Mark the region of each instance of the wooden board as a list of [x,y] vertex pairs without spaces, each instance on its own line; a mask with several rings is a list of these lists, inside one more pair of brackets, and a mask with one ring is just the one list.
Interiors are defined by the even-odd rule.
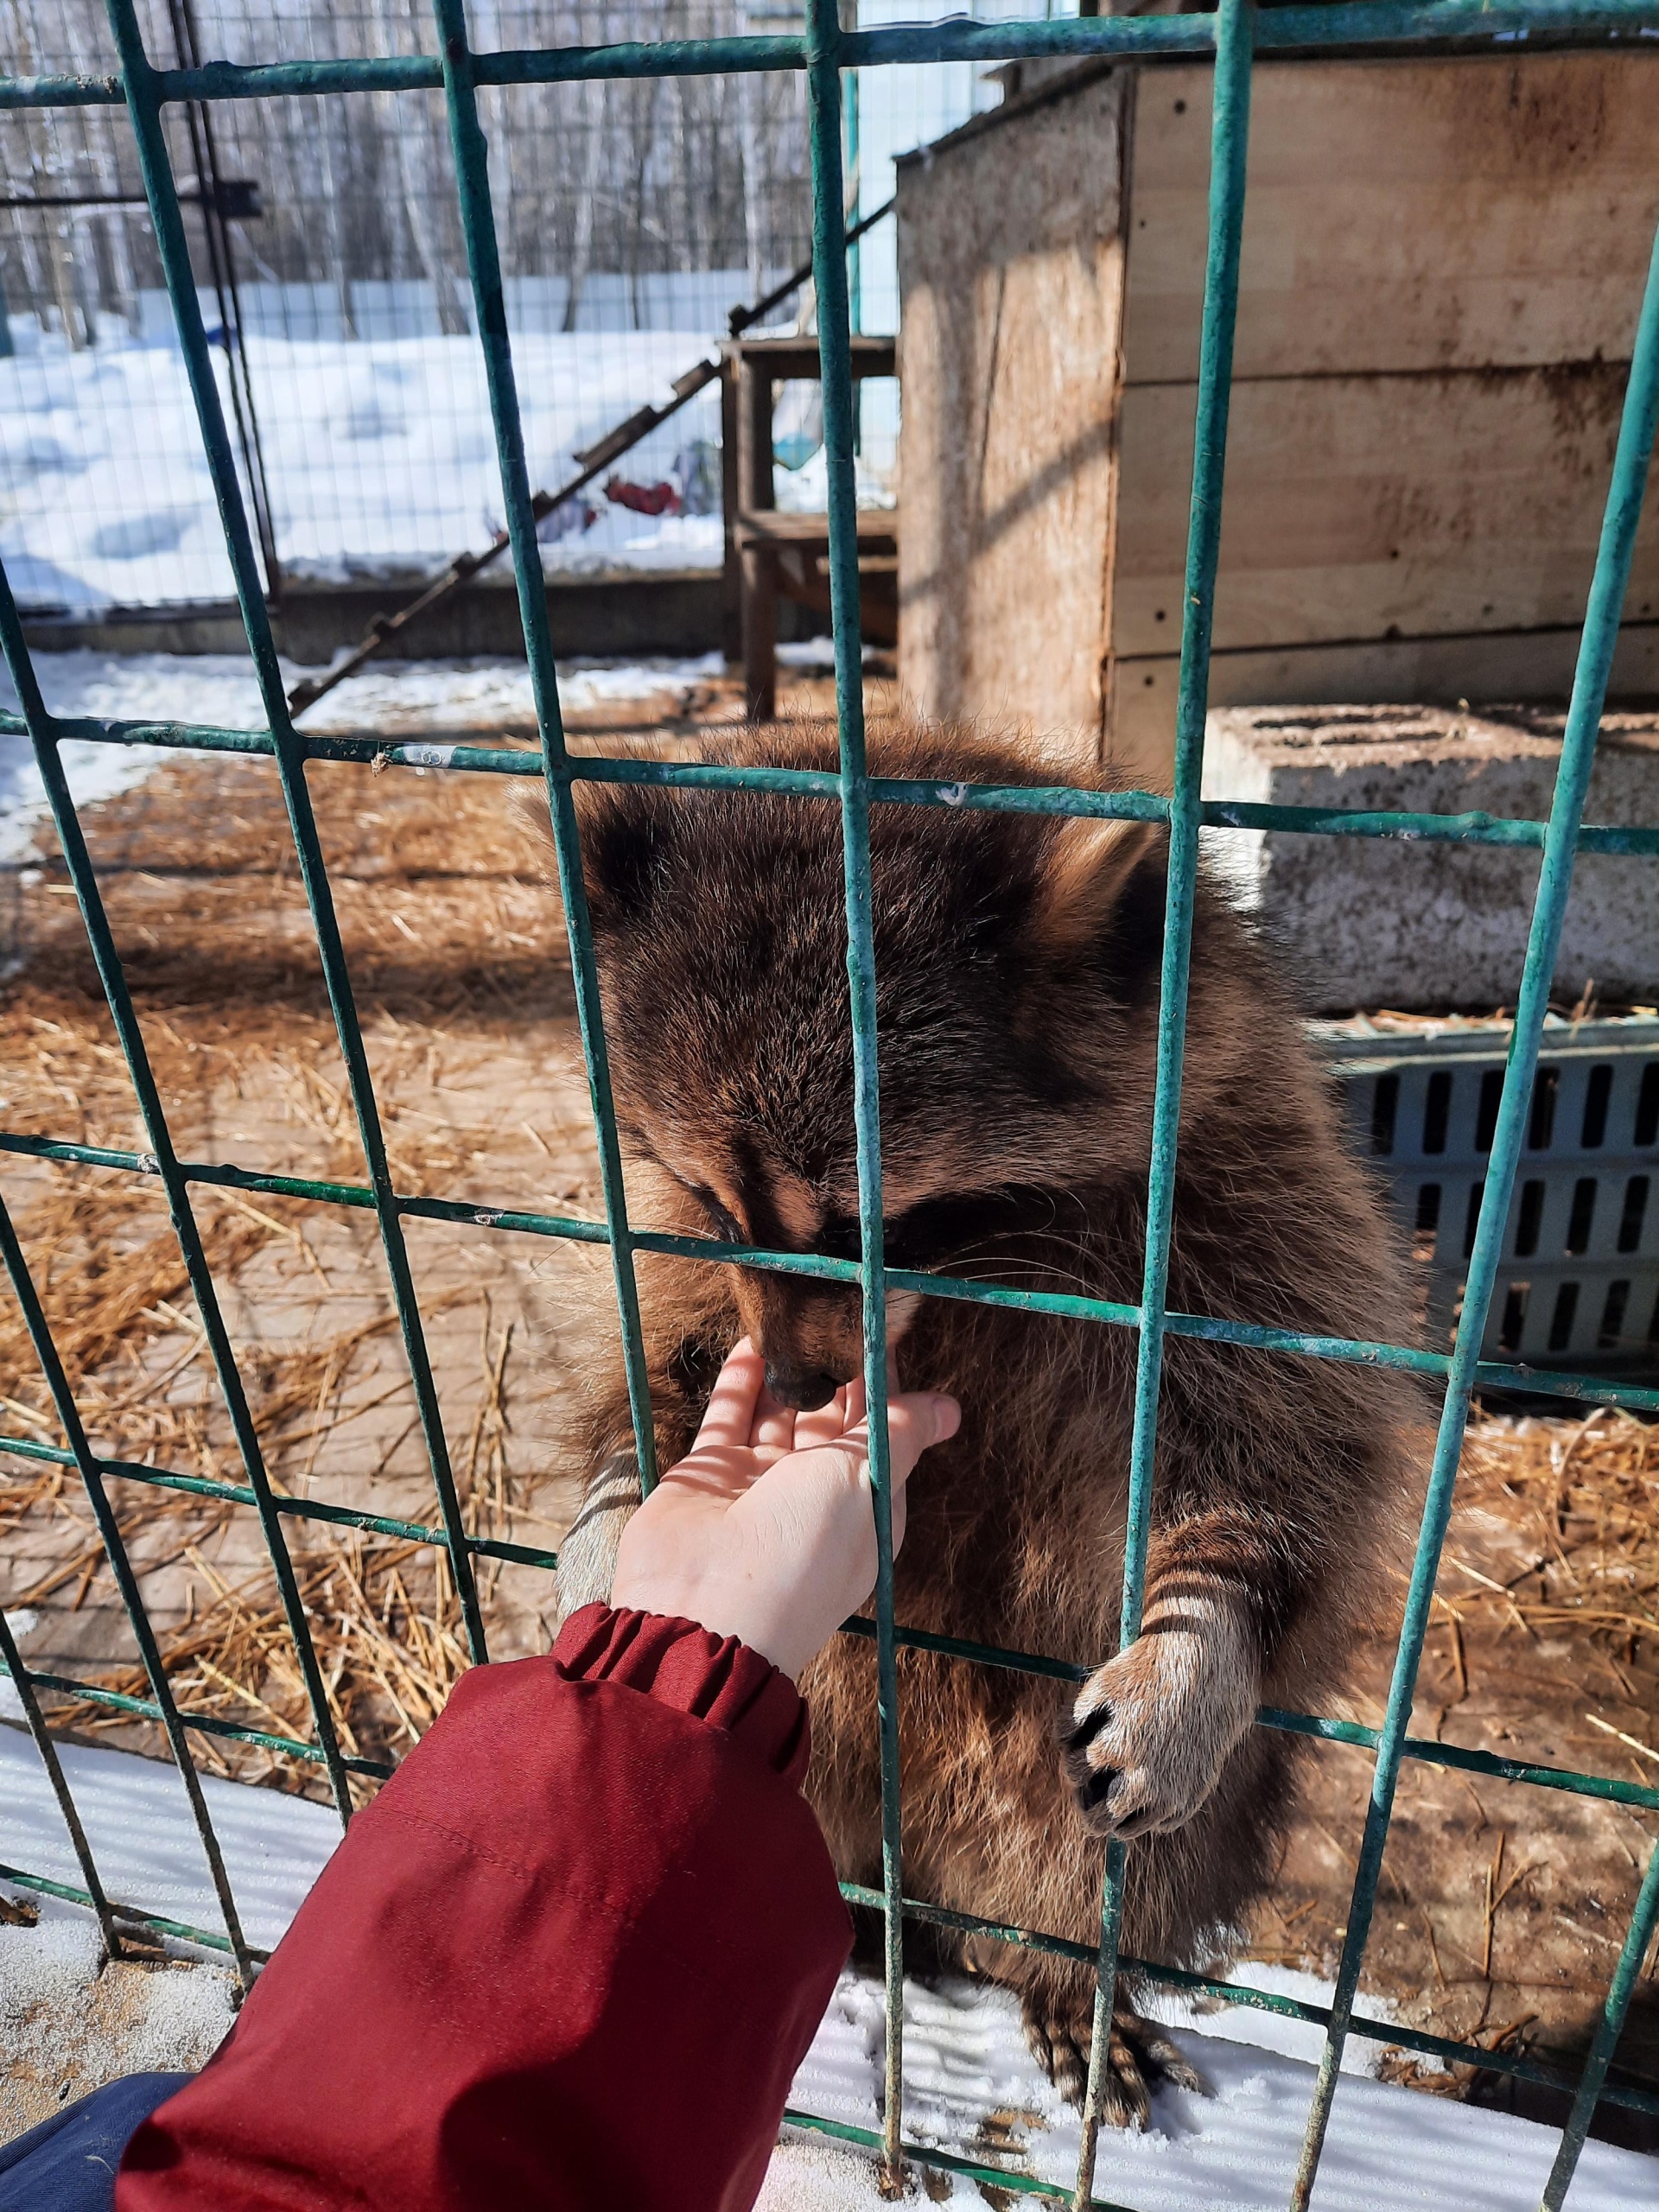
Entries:
[[[1231,410],[1214,637],[1217,647],[1285,646],[1328,640],[1531,629],[1581,620],[1611,471],[1625,375],[1619,366],[1570,364],[1548,369],[1471,373],[1261,380],[1236,382]],[[1123,396],[1113,646],[1121,656],[1170,651],[1179,627],[1195,412],[1191,386],[1131,387]],[[1630,620],[1659,618],[1659,498],[1649,497],[1626,609]]]
[[1008,163],[1002,133],[970,133],[902,171],[899,220],[902,332],[900,683],[928,713],[1028,718],[1035,709],[1045,728],[1077,734],[1092,753],[1103,715],[1103,660],[1122,309],[1121,163],[1124,76],[1099,77],[1053,112],[1018,162]]
[[[1659,207],[1659,53],[1626,52],[1344,61],[1262,60],[1255,69],[1236,366],[1239,377],[1627,359]],[[1210,165],[1211,70],[1182,63],[1139,72],[1131,188],[1125,372],[1130,384],[1196,376]]]
[[[1215,647],[1230,668],[1217,696],[1281,702],[1297,669],[1313,701],[1348,696],[1513,696],[1563,688],[1571,646],[1497,644],[1576,632],[1593,562],[1635,321],[1659,206],[1659,53],[1621,52],[1261,62],[1256,73]],[[1209,160],[1210,68],[1196,63],[1080,70],[899,165],[899,248],[904,303],[900,680],[925,709],[1099,734],[1155,766],[1168,761],[1189,493]],[[1639,539],[1627,621],[1659,622],[1659,486]]]

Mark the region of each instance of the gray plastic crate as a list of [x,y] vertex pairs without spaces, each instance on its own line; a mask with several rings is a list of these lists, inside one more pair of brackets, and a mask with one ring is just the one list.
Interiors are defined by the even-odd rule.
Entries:
[[[1541,1052],[1523,1156],[1482,1356],[1555,1369],[1659,1370],[1659,1019],[1638,1016],[1574,1023],[1551,1018]],[[1344,1088],[1356,1147],[1382,1173],[1428,1281],[1425,1344],[1445,1350],[1456,1326],[1501,1087],[1509,1026],[1494,1024],[1386,1031],[1351,1023],[1309,1025]]]

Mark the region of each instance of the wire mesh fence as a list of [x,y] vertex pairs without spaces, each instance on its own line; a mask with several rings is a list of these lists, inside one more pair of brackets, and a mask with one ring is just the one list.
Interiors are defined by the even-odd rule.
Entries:
[[[398,578],[430,570],[500,527],[463,247],[449,174],[443,100],[438,92],[378,92],[168,106],[163,125],[181,186],[191,260],[232,423],[266,583]],[[526,447],[537,485],[568,480],[570,455],[667,389],[726,328],[728,316],[810,257],[804,98],[800,73],[785,70],[492,86],[481,94],[509,321],[523,361]],[[131,139],[118,113],[97,106],[21,111],[0,149],[0,390],[20,427],[0,438],[0,537],[21,606],[41,612],[227,600],[232,590]],[[712,394],[630,454],[617,499],[597,489],[543,520],[543,564],[550,571],[717,566],[720,412]],[[377,0],[355,10],[147,0],[140,21],[156,60],[184,67],[211,54],[241,66],[434,54],[430,15],[415,0]],[[507,0],[473,10],[472,35],[486,50],[800,31],[799,0],[683,0],[664,10],[569,0]],[[988,91],[969,65],[875,75],[867,156],[854,159],[849,197],[864,214],[891,196],[891,156],[963,118]],[[22,0],[0,25],[0,67],[12,74],[110,72],[116,60],[99,0]],[[880,331],[896,325],[891,226],[855,256],[855,309]],[[816,391],[786,394],[779,450],[785,469],[823,461]],[[892,473],[896,402],[885,391],[868,405],[866,467]],[[811,326],[810,287],[778,308],[777,327]]]
[[[1,1624],[0,1650],[67,1822],[81,1872],[76,1885],[0,1866],[0,1879],[71,1897],[96,1911],[111,1950],[134,1926],[181,1935],[226,1952],[249,1981],[259,1962],[246,1936],[193,1760],[193,1738],[238,1739],[326,1774],[342,1821],[352,1809],[351,1777],[387,1770],[344,1747],[321,1677],[289,1533],[308,1517],[396,1535],[435,1552],[454,1590],[466,1656],[488,1656],[478,1591],[480,1561],[551,1569],[552,1554],[505,1542],[467,1525],[416,1287],[407,1224],[601,1245],[614,1276],[641,1471],[652,1479],[654,1439],[633,1273],[636,1254],[667,1253],[815,1274],[861,1289],[879,1561],[874,1621],[849,1624],[876,1643],[882,1777],[883,1882],[880,1891],[848,1887],[884,1913],[887,1930],[886,2104],[878,2134],[803,2113],[794,2121],[867,2142],[895,2166],[903,2158],[976,2174],[1009,2192],[1091,2202],[1103,2067],[1119,1966],[1154,1980],[1319,2022],[1326,2031],[1293,2207],[1312,2201],[1342,2053],[1351,2032],[1380,2031],[1390,2043],[1568,2088],[1573,2105],[1543,2197],[1548,2212],[1565,2202],[1590,2122],[1602,2098],[1659,2112],[1659,2097],[1608,2079],[1610,2066],[1659,1916],[1659,1854],[1649,1858],[1584,2065],[1575,2082],[1530,2058],[1367,2021],[1355,2009],[1399,1776],[1407,1759],[1659,1811],[1659,1789],[1414,1738],[1408,1729],[1473,1390],[1523,1379],[1529,1391],[1659,1411],[1659,1390],[1481,1358],[1529,1115],[1548,994],[1659,410],[1659,240],[1642,306],[1554,798],[1548,823],[1242,806],[1199,798],[1253,60],[1265,48],[1351,50],[1410,41],[1430,50],[1549,32],[1583,40],[1654,34],[1659,16],[1644,0],[1523,0],[1478,10],[1459,1],[1284,8],[1258,17],[1249,0],[1225,0],[1215,15],[848,30],[813,0],[801,29],[601,44],[474,45],[494,30],[438,0],[431,32],[370,41],[368,53],[265,54],[180,69],[131,0],[108,0],[111,48],[92,39],[41,56],[40,73],[0,81],[0,107],[42,123],[108,111],[128,134],[265,716],[249,730],[66,721],[47,710],[9,580],[0,582],[0,640],[22,702],[0,731],[30,739],[130,1077],[143,1148],[0,1134],[0,1150],[156,1180],[164,1195],[245,1479],[234,1484],[101,1454],[73,1390],[10,1214],[0,1210],[0,1246],[63,1440],[0,1439],[0,1449],[74,1471],[128,1611],[148,1694],[118,1693],[30,1669]],[[1033,1929],[975,1922],[903,1892],[896,1653],[904,1645],[1055,1679],[1082,1679],[1076,1656],[995,1649],[895,1621],[886,1448],[886,1296],[893,1290],[1018,1307],[1135,1332],[1137,1374],[1121,1632],[1138,1634],[1154,1489],[1161,1359],[1170,1336],[1192,1336],[1310,1359],[1401,1368],[1441,1389],[1442,1414],[1382,1726],[1264,1710],[1257,1725],[1363,1749],[1373,1783],[1332,2001],[1306,2005],[1156,1962],[1120,1961],[1125,1846],[1108,1849],[1097,1951]],[[195,100],[219,114],[262,112],[267,99],[442,103],[467,285],[451,336],[481,356],[499,499],[511,537],[540,750],[455,746],[437,763],[453,774],[543,779],[557,858],[600,1163],[603,1219],[413,1195],[394,1179],[306,767],[312,761],[429,770],[430,747],[301,734],[289,713],[272,642],[257,535],[200,285],[183,194],[197,180],[173,133],[173,110]],[[866,770],[847,237],[845,73],[1061,54],[1213,55],[1216,73],[1203,337],[1181,658],[1180,709],[1173,795],[1000,788],[874,779]],[[836,773],[573,755],[566,743],[544,598],[520,385],[534,339],[517,325],[501,250],[501,196],[514,188],[492,164],[517,97],[661,91],[750,75],[802,99],[811,179],[811,245],[822,373],[840,765]],[[1541,851],[1541,874],[1519,997],[1486,1156],[1465,1288],[1451,1351],[1298,1333],[1166,1306],[1186,995],[1199,829],[1268,826],[1311,833],[1526,843]],[[1133,1306],[890,1268],[884,1261],[868,820],[874,805],[966,807],[1127,817],[1166,824],[1169,856],[1144,1279]],[[854,1042],[861,1249],[857,1260],[762,1252],[636,1229],[629,1223],[572,785],[578,779],[649,782],[690,791],[729,785],[840,804]],[[270,760],[291,829],[365,1162],[351,1183],[180,1158],[63,766],[64,741],[143,741]],[[373,1220],[391,1284],[434,1497],[428,1521],[393,1522],[274,1490],[198,1210],[201,1192],[274,1193]],[[968,1929],[1092,1964],[1096,1976],[1095,2028],[1076,2188],[1069,2192],[1005,2168],[981,2167],[905,2138],[901,1932],[906,1918]],[[302,1677],[313,1731],[308,1739],[180,1707],[156,1642],[111,1491],[130,1484],[189,1487],[254,1515]],[[221,1929],[184,1928],[107,1894],[74,1808],[40,1696],[118,1704],[161,1725],[188,1793],[223,1918]],[[1618,850],[1659,854],[1659,830],[1620,831]]]

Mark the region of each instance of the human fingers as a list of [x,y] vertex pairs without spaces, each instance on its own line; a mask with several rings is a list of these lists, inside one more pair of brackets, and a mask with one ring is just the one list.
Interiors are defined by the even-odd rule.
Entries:
[[849,1425],[848,1407],[849,1394],[855,1387],[861,1392],[861,1385],[842,1384],[824,1405],[797,1415],[793,1441],[798,1451],[833,1444],[842,1439]]
[[798,1432],[800,1418],[796,1410],[781,1403],[763,1383],[756,1401],[749,1443],[772,1459],[798,1447]]
[[890,1402],[888,1421],[892,1547],[895,1557],[902,1548],[907,1525],[908,1480],[924,1451],[957,1433],[962,1415],[957,1400],[943,1393],[901,1393]]
[[[907,1520],[907,1482],[920,1456],[929,1447],[955,1434],[961,1423],[958,1402],[944,1393],[899,1393],[890,1399],[887,1410],[889,1522],[893,1554],[897,1554],[903,1542]],[[862,1492],[867,1484],[870,1433],[867,1419],[849,1426],[831,1447],[845,1466],[847,1476]]]
[[[957,1399],[944,1393],[910,1392],[896,1394],[889,1399],[887,1411],[888,1458],[892,1481],[897,1485],[906,1481],[924,1451],[956,1435],[961,1422],[961,1408]],[[856,1433],[860,1449],[868,1455],[868,1423],[861,1422]]]
[[747,1337],[741,1339],[728,1356],[716,1379],[694,1447],[748,1445],[753,1426],[755,1405],[764,1382],[764,1362]]

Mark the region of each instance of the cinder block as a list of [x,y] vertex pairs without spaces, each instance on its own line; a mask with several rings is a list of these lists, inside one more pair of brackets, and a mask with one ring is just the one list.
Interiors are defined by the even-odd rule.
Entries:
[[[1479,1009],[1515,1004],[1541,860],[1537,849],[1255,830],[1205,830],[1204,845],[1287,957],[1309,1010]],[[1541,822],[1549,811],[1565,719],[1558,711],[1363,706],[1217,709],[1208,720],[1205,798],[1355,810],[1395,810],[1446,815],[1471,811]],[[1580,855],[1553,985],[1558,999],[1576,1002],[1591,982],[1602,1001],[1652,1001],[1659,994],[1659,859]],[[1659,826],[1659,715],[1610,714],[1605,720],[1585,817],[1589,823]]]

